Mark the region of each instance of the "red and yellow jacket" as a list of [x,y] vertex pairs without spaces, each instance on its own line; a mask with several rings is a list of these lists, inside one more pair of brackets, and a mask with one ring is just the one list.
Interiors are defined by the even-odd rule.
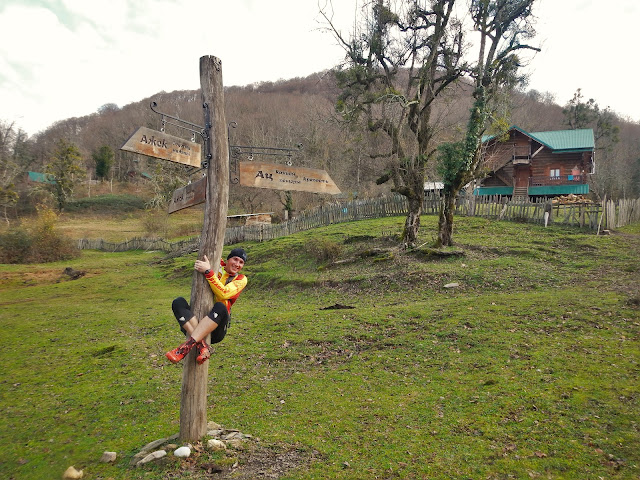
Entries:
[[[214,294],[215,302],[223,302],[230,314],[232,305],[233,305],[247,284],[247,277],[241,274],[237,274],[236,277],[229,281],[229,275],[225,269],[217,273],[211,271],[205,276]],[[224,261],[220,263],[224,266]]]

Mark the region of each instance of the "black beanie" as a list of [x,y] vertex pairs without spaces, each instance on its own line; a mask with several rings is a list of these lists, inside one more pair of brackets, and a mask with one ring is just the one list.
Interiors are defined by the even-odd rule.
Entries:
[[236,249],[232,249],[227,258],[227,260],[230,258],[234,257],[238,257],[242,259],[246,264],[247,260],[247,255],[245,251],[241,248],[234,248]]

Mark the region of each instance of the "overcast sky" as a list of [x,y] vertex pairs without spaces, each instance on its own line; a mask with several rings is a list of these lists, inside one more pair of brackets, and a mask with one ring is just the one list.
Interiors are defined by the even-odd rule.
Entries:
[[[91,114],[104,104],[114,103],[121,107],[159,92],[199,88],[199,57],[213,54],[222,60],[224,84],[228,86],[306,76],[329,68],[342,60],[342,51],[330,35],[321,31],[318,0],[0,0],[0,120],[12,121],[32,135],[59,120]],[[536,7],[538,43],[544,49],[533,58],[527,70],[532,74],[529,88],[552,93],[559,104],[565,104],[579,86],[586,98],[594,98],[602,108],[609,106],[616,112],[634,121],[640,121],[640,69],[637,59],[640,18],[640,3],[636,0],[538,0]],[[345,31],[349,31],[361,0],[334,0],[336,15]]]

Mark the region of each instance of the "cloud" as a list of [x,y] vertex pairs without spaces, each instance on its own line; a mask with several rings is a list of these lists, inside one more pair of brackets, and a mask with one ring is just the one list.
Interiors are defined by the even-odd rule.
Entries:
[[[111,0],[107,2],[80,0],[4,0],[0,12],[0,118],[17,122],[31,134],[65,118],[90,114],[106,103],[128,104],[162,91],[199,88],[199,57],[213,54],[222,60],[224,85],[242,85],[308,75],[329,68],[342,60],[343,52],[331,35],[320,31],[321,23],[319,8],[326,0]],[[627,56],[635,38],[639,9],[634,0],[617,0],[609,9],[592,0],[540,0],[538,10],[538,28],[544,49],[530,62],[531,88],[554,93],[558,102],[565,103],[580,86],[585,96],[595,98],[601,106],[610,105],[619,112],[640,119],[640,96],[632,94],[639,69]],[[349,33],[363,0],[334,0],[335,19],[344,33]]]
[[10,4],[0,11],[0,64],[2,68],[0,100],[4,106],[2,115],[19,121],[32,134],[57,120],[91,113],[105,103],[115,103],[121,106],[161,91],[199,88],[199,58],[204,55],[215,55],[222,59],[225,85],[239,85],[303,76],[330,67],[340,59],[341,51],[331,48],[330,37],[317,32],[318,7],[315,0],[287,0],[222,2],[207,0],[113,0],[109,2],[88,2],[84,0],[64,0],[18,4],[17,0],[8,0]]
[[543,0],[537,10],[537,29],[539,33],[537,40],[541,42],[542,51],[536,55],[528,69],[531,74],[530,88],[552,92],[559,104],[563,105],[571,99],[575,91],[580,87],[585,98],[594,98],[601,107],[611,106],[613,110],[636,121],[640,121],[640,97],[632,93],[640,68],[628,56],[628,47],[636,43],[637,22],[640,18],[640,8],[634,0],[617,0],[604,7],[602,3],[591,0],[579,0],[558,2],[554,0]]

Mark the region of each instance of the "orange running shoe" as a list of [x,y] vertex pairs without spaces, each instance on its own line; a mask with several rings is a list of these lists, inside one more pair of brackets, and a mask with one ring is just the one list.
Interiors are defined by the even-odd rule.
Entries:
[[176,348],[166,353],[165,355],[169,360],[171,362],[175,364],[184,358],[196,344],[197,342],[194,341],[193,338],[189,338],[188,340]]
[[202,364],[209,359],[210,354],[209,347],[209,346],[203,339],[196,344],[198,351],[199,354],[196,359],[197,363],[201,365]]

